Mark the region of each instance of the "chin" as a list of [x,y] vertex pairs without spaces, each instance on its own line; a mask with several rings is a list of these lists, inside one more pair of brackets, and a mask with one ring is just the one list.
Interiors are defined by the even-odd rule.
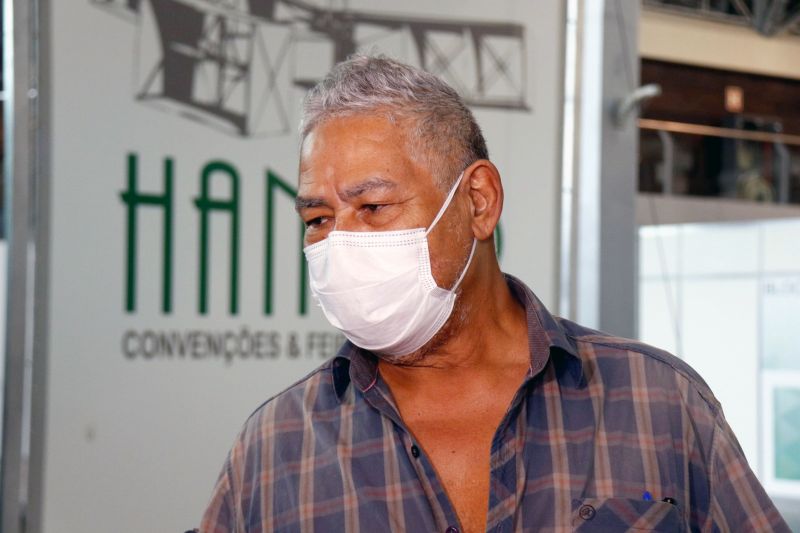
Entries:
[[467,307],[461,298],[457,297],[452,313],[440,330],[424,345],[420,349],[405,355],[392,355],[375,353],[378,358],[387,363],[399,366],[437,366],[437,361],[440,349],[464,327],[467,321],[468,313]]

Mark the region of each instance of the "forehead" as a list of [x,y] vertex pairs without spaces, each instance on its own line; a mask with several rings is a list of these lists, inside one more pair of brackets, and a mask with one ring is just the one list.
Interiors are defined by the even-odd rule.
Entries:
[[405,130],[403,125],[382,114],[356,114],[328,119],[315,127],[304,139],[301,149],[301,172],[306,167],[324,164],[334,164],[339,161],[352,162],[373,157],[394,158],[408,158]]
[[385,113],[361,114],[330,118],[318,125],[306,136],[301,147],[298,195],[303,198],[343,198],[363,184],[380,182],[391,186],[381,188],[385,191],[391,190],[400,195],[410,194],[436,197],[437,186],[425,158],[416,157],[409,141],[410,120],[390,119]]

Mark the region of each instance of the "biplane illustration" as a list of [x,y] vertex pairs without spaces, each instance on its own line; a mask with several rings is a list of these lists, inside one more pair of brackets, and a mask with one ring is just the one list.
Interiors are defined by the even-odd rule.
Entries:
[[136,98],[242,136],[285,134],[293,128],[291,112],[298,107],[299,98],[337,62],[357,51],[381,51],[437,74],[455,87],[470,106],[527,111],[525,27],[518,23],[429,18],[363,11],[346,7],[345,0],[329,0],[315,3],[311,0],[90,0],[93,5],[109,10],[138,26]]

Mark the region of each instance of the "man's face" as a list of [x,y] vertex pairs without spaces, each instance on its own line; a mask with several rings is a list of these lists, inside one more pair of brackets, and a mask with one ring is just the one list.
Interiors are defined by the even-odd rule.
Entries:
[[[430,172],[411,157],[401,125],[394,124],[383,116],[355,115],[328,120],[316,127],[306,138],[302,146],[297,204],[299,214],[306,224],[305,245],[321,241],[332,231],[384,231],[428,227],[443,203],[446,194],[436,184]],[[443,218],[429,236],[429,243],[433,274],[439,286],[448,287],[454,282],[464,262],[472,237],[466,217],[468,212],[466,194],[457,194]]]

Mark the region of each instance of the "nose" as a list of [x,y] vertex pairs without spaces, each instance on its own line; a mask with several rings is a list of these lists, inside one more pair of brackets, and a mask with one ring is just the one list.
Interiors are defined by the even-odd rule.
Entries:
[[359,219],[354,209],[350,208],[344,208],[334,213],[334,222],[332,226],[332,231],[337,231],[360,232],[369,231],[369,228],[365,222]]

